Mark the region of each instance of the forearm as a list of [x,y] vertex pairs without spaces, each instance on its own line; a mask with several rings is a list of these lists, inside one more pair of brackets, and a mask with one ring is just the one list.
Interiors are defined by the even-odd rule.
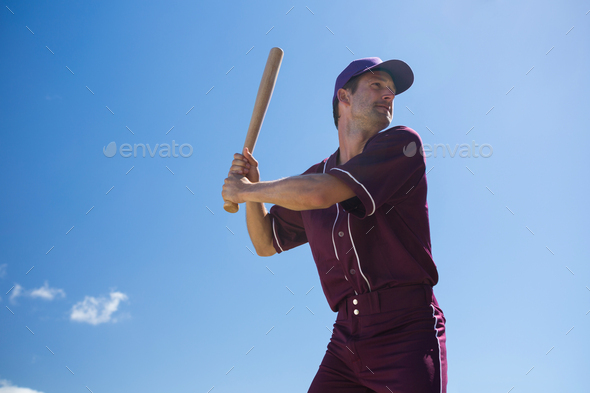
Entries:
[[327,175],[321,174],[309,174],[307,175],[295,176],[272,181],[259,182],[251,184],[241,192],[241,197],[247,202],[258,202],[275,204],[296,211],[311,210],[323,208],[324,200],[324,193],[325,185],[323,181]]
[[246,216],[248,232],[258,255],[261,256],[269,256],[275,254],[272,238],[272,224],[271,219],[263,203],[255,202],[246,202]]

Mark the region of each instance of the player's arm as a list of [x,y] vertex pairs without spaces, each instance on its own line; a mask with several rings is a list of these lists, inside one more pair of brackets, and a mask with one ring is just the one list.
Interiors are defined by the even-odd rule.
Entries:
[[272,229],[271,217],[268,213],[264,204],[265,203],[253,202],[246,202],[246,217],[248,232],[258,255],[261,256],[271,256],[277,253],[273,245],[272,234],[273,234]]
[[331,175],[327,174],[305,174],[272,181],[266,181],[250,184],[243,184],[243,187],[238,186],[239,190],[237,194],[238,203],[247,202],[263,202],[275,204],[296,211],[323,209],[331,206],[336,203],[350,198],[355,196],[354,192],[342,181]]
[[[256,251],[259,256],[273,256],[276,252],[273,245],[272,236],[272,226],[271,219],[263,203],[255,202],[246,202],[246,217],[248,232]],[[246,148],[244,148],[243,154],[235,153],[228,177],[233,173],[244,176],[250,183],[254,184],[259,182],[260,176],[258,162]]]

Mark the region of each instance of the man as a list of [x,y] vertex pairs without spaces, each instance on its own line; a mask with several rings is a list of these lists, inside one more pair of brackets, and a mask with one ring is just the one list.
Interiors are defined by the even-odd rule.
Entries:
[[[299,175],[274,181],[259,182],[258,163],[246,148],[242,154],[236,154],[222,190],[223,199],[238,203],[246,202],[247,229],[259,256],[270,256],[309,242],[327,300],[332,310],[338,312],[331,339],[319,369],[309,388],[309,393],[426,392],[446,393],[447,375],[445,319],[431,288],[439,281],[436,266],[432,259],[428,215],[425,163],[420,136],[409,127],[399,126],[384,130],[392,120],[394,98],[412,85],[414,77],[410,66],[399,60],[382,61],[375,57],[354,60],[337,78],[333,98],[334,121],[338,131],[339,147],[333,155]],[[274,204],[267,213],[263,202]]]

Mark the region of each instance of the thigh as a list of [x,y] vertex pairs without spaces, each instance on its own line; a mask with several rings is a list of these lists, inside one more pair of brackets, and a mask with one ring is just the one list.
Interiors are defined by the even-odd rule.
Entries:
[[[390,393],[445,393],[447,381],[446,340],[444,318],[441,310],[436,306],[431,306],[418,309],[403,316],[407,323],[394,323],[395,328],[383,331],[383,333],[357,343],[357,347],[362,363],[362,368],[359,379],[365,385],[377,392]],[[383,314],[378,321],[382,323],[387,318]]]
[[329,351],[327,351],[307,393],[375,393],[374,391],[364,386],[360,385],[353,371],[341,360]]

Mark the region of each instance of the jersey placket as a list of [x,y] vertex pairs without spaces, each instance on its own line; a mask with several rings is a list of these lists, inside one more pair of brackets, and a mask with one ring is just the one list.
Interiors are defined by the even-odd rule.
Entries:
[[353,251],[355,255],[351,258],[353,262],[349,265],[356,265],[358,268],[358,273],[353,266],[350,270],[350,274],[355,274],[356,278],[355,282],[356,282],[358,287],[361,288],[366,284],[369,292],[371,292],[371,287],[369,282],[367,278],[363,272],[359,255],[353,239],[351,228],[350,219],[350,213],[347,213],[347,227],[351,245],[351,249],[349,251]]
[[341,269],[345,272],[344,277],[351,286],[357,295],[361,287],[357,279],[357,272],[354,266],[354,264],[356,253],[352,245],[348,227],[348,214],[341,207],[339,203],[336,203],[337,212],[332,231],[332,240],[336,257],[340,264]]

